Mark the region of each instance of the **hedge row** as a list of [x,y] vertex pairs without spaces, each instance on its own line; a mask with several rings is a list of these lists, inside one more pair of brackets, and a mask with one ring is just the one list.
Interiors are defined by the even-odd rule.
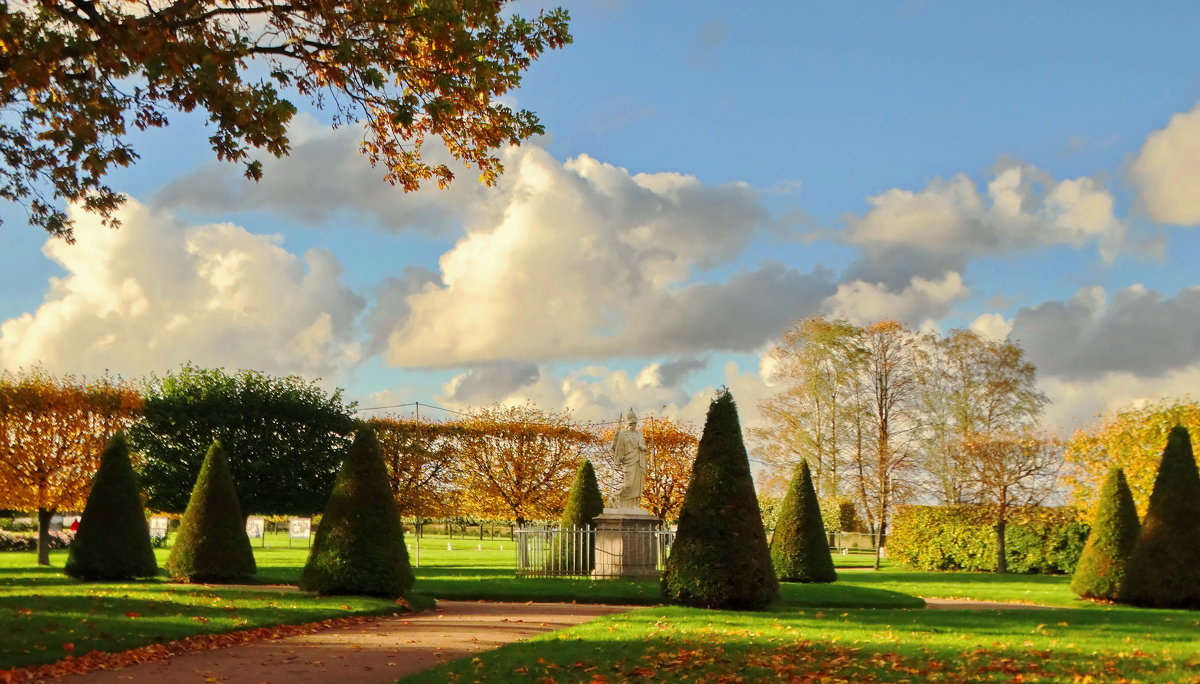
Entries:
[[[902,506],[898,510],[886,543],[887,556],[914,569],[933,571],[954,570],[975,571],[996,571],[996,542],[994,526],[986,508],[979,506]],[[1006,553],[1009,572],[1031,574],[1068,574],[1074,571],[1087,538],[1089,526],[1077,521],[1077,511],[1069,507],[1054,508],[1038,507],[1020,510],[1011,517],[1006,534]]]
[[[38,535],[36,531],[29,533],[17,533],[0,530],[0,551],[37,551]],[[50,530],[49,549],[63,549],[68,548],[75,534],[68,530]]]

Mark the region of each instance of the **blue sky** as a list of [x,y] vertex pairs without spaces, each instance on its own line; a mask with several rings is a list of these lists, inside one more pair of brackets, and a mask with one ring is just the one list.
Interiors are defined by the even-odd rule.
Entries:
[[[46,242],[15,206],[0,207],[0,364],[137,376],[188,361],[318,377],[369,407],[415,400],[456,407],[527,399],[589,418],[612,418],[626,406],[699,418],[713,386],[730,385],[750,423],[758,400],[776,390],[761,370],[761,353],[789,320],[822,313],[864,322],[889,315],[918,328],[970,327],[1023,344],[1053,402],[1046,421],[1067,429],[1124,402],[1183,394],[1200,384],[1200,286],[1193,263],[1200,247],[1200,52],[1195,41],[1200,9],[1195,3],[1005,2],[752,3],[595,0],[570,5],[575,44],[543,56],[511,99],[541,115],[547,135],[505,155],[510,172],[496,189],[480,188],[467,171],[448,192],[393,190],[354,151],[354,130],[329,131],[326,116],[301,100],[292,157],[267,163],[267,177],[255,186],[210,158],[202,119],[179,115],[169,128],[134,139],[143,160],[110,180],[132,198],[120,235],[96,230],[83,217],[75,247]],[[514,9],[529,15],[542,5],[521,1]]]

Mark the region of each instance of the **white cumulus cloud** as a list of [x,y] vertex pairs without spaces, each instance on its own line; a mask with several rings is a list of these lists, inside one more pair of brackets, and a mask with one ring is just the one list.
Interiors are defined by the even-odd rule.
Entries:
[[1171,118],[1166,128],[1151,132],[1129,170],[1129,175],[1138,192],[1138,203],[1148,216],[1157,222],[1189,226],[1200,224],[1200,104],[1189,112],[1177,114]]
[[955,302],[966,297],[970,292],[959,273],[951,272],[938,279],[928,279],[917,276],[903,290],[893,291],[884,283],[871,283],[860,280],[838,284],[836,293],[825,300],[823,304],[825,311],[834,316],[844,318],[857,325],[865,325],[884,319],[894,319],[915,327],[931,319],[939,319],[947,314]]
[[123,225],[115,231],[101,226],[94,215],[72,209],[78,243],[73,245],[51,238],[42,251],[67,273],[50,281],[45,302],[36,310],[0,323],[0,365],[10,368],[40,363],[54,370],[95,373],[106,369],[128,375],[165,370],[188,360],[204,366],[240,366],[274,373],[326,376],[357,363],[360,357],[352,326],[365,301],[341,283],[341,267],[330,251],[313,248],[300,257],[282,248],[279,236],[256,235],[230,223],[188,226],[164,212],[152,210],[129,198],[119,214]]
[[445,367],[497,362],[533,362],[692,353],[714,349],[753,350],[795,318],[811,313],[813,305],[833,290],[824,278],[771,264],[734,273],[722,282],[706,282],[704,272],[735,257],[766,217],[753,190],[745,185],[706,186],[694,177],[671,173],[635,174],[584,155],[561,164],[542,149],[528,147],[510,158],[505,185],[492,197],[493,209],[467,227],[467,234],[440,259],[438,277],[413,280],[392,292],[391,299],[403,298],[403,306],[393,305],[389,310],[406,313],[383,323],[373,318],[372,330],[386,333],[386,359],[393,365],[408,367]]
[[1007,254],[1061,243],[1077,248],[1097,244],[1102,259],[1109,263],[1126,244],[1127,225],[1115,215],[1113,194],[1090,177],[1057,181],[1046,172],[1028,165],[1010,164],[1001,166],[983,193],[973,180],[963,174],[932,182],[922,191],[892,189],[868,199],[873,207],[865,215],[849,217],[845,241],[862,247],[863,259],[850,270],[849,278],[883,282],[893,288],[905,286],[914,275],[935,279],[950,271],[962,272],[970,260],[985,256]]

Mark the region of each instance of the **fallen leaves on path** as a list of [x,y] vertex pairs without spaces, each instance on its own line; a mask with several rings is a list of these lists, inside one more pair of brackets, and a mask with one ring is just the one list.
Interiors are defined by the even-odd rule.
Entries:
[[[0,671],[0,684],[16,684],[100,670],[111,670],[151,661],[162,660],[186,653],[233,646],[260,640],[272,640],[364,624],[379,619],[378,614],[335,618],[309,623],[256,628],[225,633],[195,635],[181,640],[152,644],[129,650],[114,653],[95,651],[79,656],[70,656],[56,663]],[[137,617],[138,613],[129,613],[129,617]]]

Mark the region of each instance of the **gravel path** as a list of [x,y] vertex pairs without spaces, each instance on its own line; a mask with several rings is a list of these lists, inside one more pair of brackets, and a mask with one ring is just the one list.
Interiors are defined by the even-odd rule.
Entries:
[[232,647],[184,654],[167,660],[150,662],[110,671],[97,671],[50,681],[74,684],[189,684],[193,682],[239,684],[368,684],[387,682],[468,655],[527,638],[538,633],[569,627],[604,615],[632,610],[637,606],[547,603],[500,603],[440,601],[437,610],[411,615],[385,618],[349,629],[335,629],[307,635],[276,640],[265,640]]

